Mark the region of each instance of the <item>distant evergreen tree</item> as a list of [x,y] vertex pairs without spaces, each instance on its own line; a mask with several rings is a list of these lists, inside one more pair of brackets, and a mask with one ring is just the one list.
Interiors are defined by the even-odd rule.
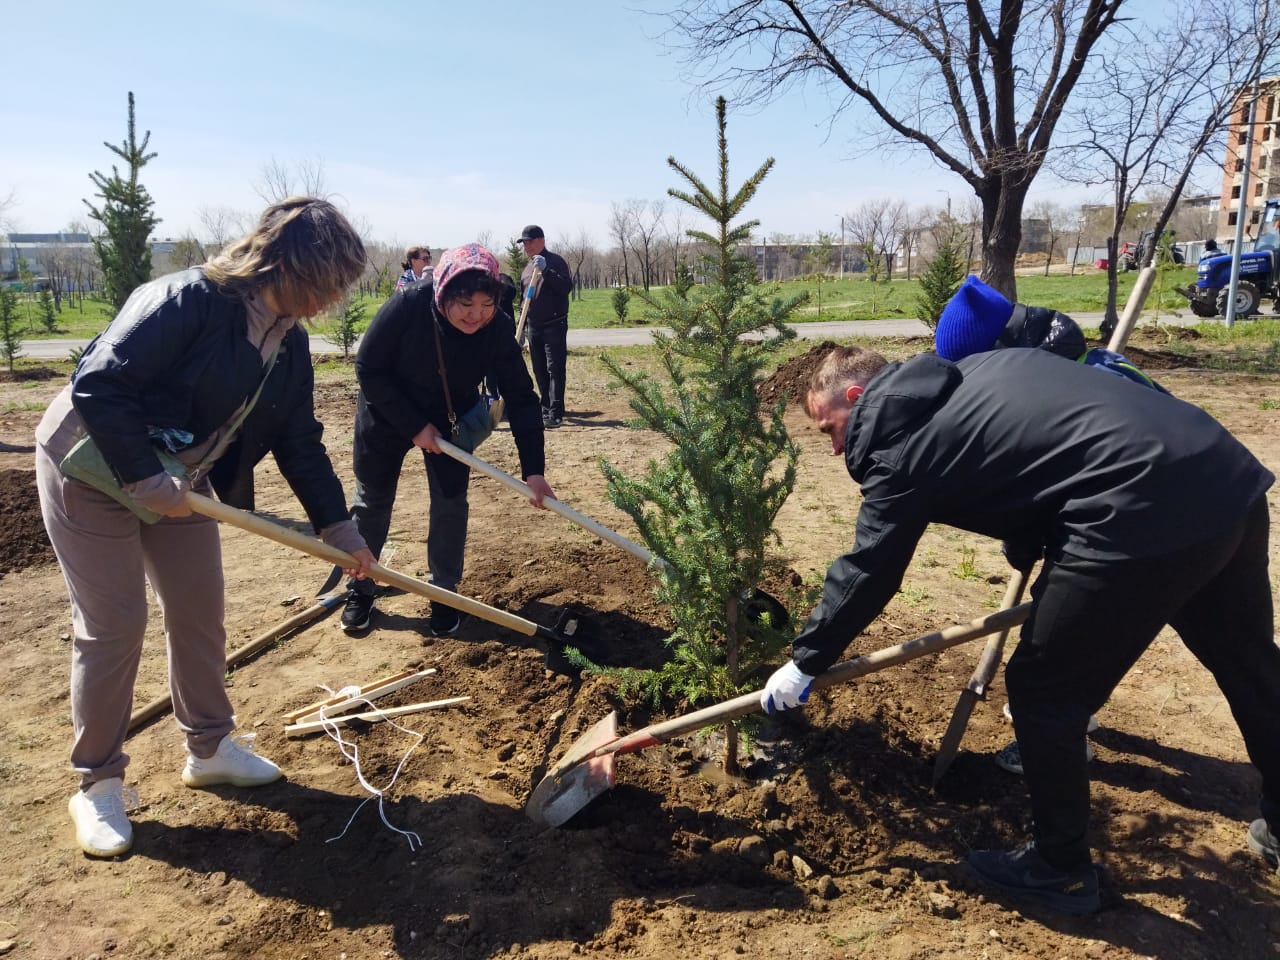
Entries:
[[611,304],[620,324],[625,322],[627,315],[631,298],[631,292],[625,287],[618,287],[614,291],[611,297]]
[[[666,562],[658,572],[658,597],[671,608],[676,627],[671,639],[675,658],[659,672],[624,671],[624,689],[640,688],[652,697],[673,694],[692,702],[733,697],[779,659],[791,637],[767,618],[750,616],[747,600],[765,579],[769,563],[765,548],[775,538],[774,518],[794,486],[797,451],[783,424],[784,400],[765,410],[756,389],[762,371],[793,333],[785,323],[806,295],[768,298],[756,283],[754,264],[736,253],[758,222],[733,224],[775,162],[769,158],[734,194],[729,193],[724,98],[717,99],[719,142],[718,190],[710,187],[672,157],[667,162],[690,188],[667,193],[712,220],[713,232],[689,230],[689,236],[705,244],[697,272],[710,280],[679,295],[675,291],[635,292],[673,333],[654,336],[667,381],[632,371],[608,355],[603,363],[633,394],[629,404],[639,417],[628,425],[649,428],[670,441],[672,448],[663,461],[651,461],[644,477],[628,477],[607,460],[601,461],[612,502],[632,517],[649,548]],[[727,730],[725,769],[737,771],[738,729]]]
[[677,263],[673,285],[674,291],[680,298],[686,298],[695,283],[693,271],[687,263],[682,261]]
[[506,261],[509,274],[519,287],[522,273],[529,260],[528,256],[524,252],[523,244],[517,239],[513,239],[508,244],[503,257]]
[[9,371],[13,371],[15,358],[20,355],[22,339],[18,329],[18,297],[15,291],[7,287],[0,287],[0,353],[7,362]]
[[353,297],[347,296],[336,320],[333,336],[334,342],[342,348],[344,358],[349,358],[351,348],[355,345],[364,328],[364,321],[366,314],[366,305],[362,302],[357,302]]
[[43,331],[47,333],[55,333],[57,320],[56,311],[51,291],[46,287],[39,295],[38,301],[39,315]]
[[118,310],[136,287],[150,280],[152,265],[148,239],[160,220],[153,215],[154,201],[138,179],[139,172],[157,153],[145,153],[151,132],[145,134],[140,144],[136,141],[134,95],[129,91],[127,138],[119,147],[104,141],[104,145],[128,164],[128,177],[122,177],[118,167],[113,165],[110,178],[98,171],[89,175],[102,199],[101,209],[83,199],[89,210],[89,216],[102,224],[103,233],[93,238],[93,244],[102,269],[106,298]]
[[968,265],[960,243],[953,237],[940,242],[934,256],[920,277],[920,293],[916,301],[919,317],[931,330],[935,328],[943,310],[967,275]]

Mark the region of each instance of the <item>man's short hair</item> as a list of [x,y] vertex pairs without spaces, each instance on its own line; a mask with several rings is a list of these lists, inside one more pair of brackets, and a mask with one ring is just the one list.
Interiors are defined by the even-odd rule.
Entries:
[[814,395],[825,396],[835,389],[854,385],[865,386],[888,362],[883,356],[873,351],[856,346],[838,346],[830,351],[812,373],[805,399],[806,413],[812,418],[813,412],[810,406],[810,397]]

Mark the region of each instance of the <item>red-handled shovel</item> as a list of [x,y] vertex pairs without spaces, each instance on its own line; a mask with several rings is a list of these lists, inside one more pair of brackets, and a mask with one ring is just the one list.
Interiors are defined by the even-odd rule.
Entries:
[[[525,812],[534,822],[546,827],[561,826],[598,796],[608,791],[615,784],[614,755],[621,753],[632,753],[716,723],[728,722],[760,710],[760,692],[752,692],[690,714],[649,726],[621,738],[617,732],[615,711],[580,737],[537,785],[526,804]],[[823,689],[972,640],[1010,628],[1026,620],[1032,605],[1024,604],[960,625],[955,625],[834,666],[815,679],[813,689]]]

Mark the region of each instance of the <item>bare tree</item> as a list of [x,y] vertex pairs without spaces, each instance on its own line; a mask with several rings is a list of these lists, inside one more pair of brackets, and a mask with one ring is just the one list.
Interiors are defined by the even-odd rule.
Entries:
[[[873,279],[878,278],[881,269],[886,270],[886,279],[892,279],[895,255],[903,240],[904,230],[909,219],[907,205],[901,200],[878,199],[864,202],[856,209],[845,214],[846,227],[850,235],[862,249],[867,260],[868,269]],[[874,257],[879,263],[872,263]]]
[[[1231,109],[1242,86],[1270,60],[1280,44],[1280,32],[1255,24],[1252,0],[1225,0],[1211,7],[1199,6],[1151,28],[1149,33],[1126,46],[1127,56],[1101,62],[1097,89],[1100,95],[1090,99],[1064,131],[1068,138],[1063,175],[1090,182],[1111,184],[1114,217],[1106,241],[1108,253],[1108,294],[1102,330],[1108,335],[1118,320],[1116,305],[1119,237],[1140,192],[1161,191],[1165,200],[1151,221],[1152,238],[1159,239],[1198,159],[1228,125]],[[1148,244],[1153,254],[1159,243]]]
[[206,258],[203,247],[194,235],[189,232],[176,242],[169,256],[170,269],[186,269],[198,264],[204,263]]
[[657,237],[664,218],[665,202],[661,200],[646,203],[640,199],[629,203],[632,218],[631,249],[635,254],[642,287],[647,292],[654,281],[657,267],[655,260]]
[[406,246],[397,240],[393,240],[389,243],[375,242],[366,243],[366,275],[362,279],[362,293],[377,296],[389,296],[394,290],[396,280],[401,270],[401,265]]
[[245,234],[249,224],[249,218],[245,213],[226,206],[202,206],[197,211],[199,220],[204,228],[208,253],[214,255],[222,250],[229,243]]
[[305,158],[294,163],[292,167],[273,156],[260,167],[259,177],[253,184],[254,192],[268,204],[278,203],[293,196],[327,197],[327,186],[323,159]]
[[[83,311],[84,295],[94,289],[96,259],[90,246],[82,243],[76,243],[69,246],[68,259],[68,273],[70,280],[70,286],[80,310]],[[88,236],[90,232],[87,221],[72,219],[63,230],[66,234],[74,236]]]
[[1044,275],[1048,277],[1053,260],[1055,248],[1068,229],[1076,225],[1079,216],[1071,208],[1049,200],[1040,200],[1033,204],[1030,211],[1030,217],[1043,223],[1046,252]]
[[1022,208],[1029,188],[1045,161],[1058,121],[1097,44],[1115,21],[1124,0],[1002,0],[998,3],[886,0],[832,3],[821,0],[682,0],[671,13],[673,42],[684,47],[687,65],[709,88],[732,90],[732,100],[748,104],[766,102],[811,79],[832,93],[832,121],[858,105],[863,125],[880,134],[867,139],[867,150],[906,145],[924,149],[945,167],[965,179],[982,203],[983,278],[1012,298],[1016,296],[1014,264],[1020,241]]
[[580,227],[575,238],[564,242],[561,247],[560,252],[569,266],[574,280],[574,286],[570,296],[574,299],[580,299],[583,282],[582,273],[583,265],[593,250],[593,241],[586,229]]
[[0,234],[6,235],[13,231],[12,212],[18,204],[16,191],[11,190],[6,194],[0,196]]
[[632,285],[628,252],[631,248],[635,217],[635,206],[644,201],[630,200],[623,204],[612,202],[610,208],[609,228],[611,237],[616,244],[621,258],[622,283],[626,286]]

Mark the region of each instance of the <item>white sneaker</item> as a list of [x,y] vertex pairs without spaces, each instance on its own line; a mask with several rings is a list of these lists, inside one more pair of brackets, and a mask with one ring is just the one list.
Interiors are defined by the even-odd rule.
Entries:
[[214,755],[209,758],[199,758],[189,754],[182,775],[183,784],[193,788],[223,784],[245,787],[269,784],[282,776],[279,766],[255,753],[253,744],[255,734],[240,735],[228,734],[220,742]]
[[[1100,729],[1100,723],[1095,715],[1091,715],[1087,725],[1087,734],[1092,734]],[[1007,721],[1012,722],[1013,718],[1009,703],[1006,702],[1003,706],[1002,711],[1003,715]]]
[[107,858],[118,856],[132,848],[133,831],[125,810],[122,778],[115,777],[93,783],[87,790],[79,790],[69,799],[68,810],[76,828],[76,840],[81,849],[89,856]]
[[[997,752],[994,757],[995,765],[1008,772],[1020,776],[1024,773],[1019,743],[1015,740]],[[1094,761],[1097,752],[1086,739],[1085,744],[1085,754],[1087,762]]]

